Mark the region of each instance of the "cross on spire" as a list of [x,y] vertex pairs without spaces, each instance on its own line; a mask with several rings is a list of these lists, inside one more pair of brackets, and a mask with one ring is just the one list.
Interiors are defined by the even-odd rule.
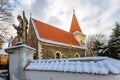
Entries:
[[73,7],[73,14],[75,14],[75,11]]

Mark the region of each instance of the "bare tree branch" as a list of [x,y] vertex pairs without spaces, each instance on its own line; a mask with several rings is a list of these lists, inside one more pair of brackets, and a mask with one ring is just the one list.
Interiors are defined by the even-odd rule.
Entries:
[[11,24],[12,24],[14,20],[13,21],[12,11],[11,13],[12,9],[11,6],[9,2],[9,0],[0,0],[0,39],[4,41],[8,41],[10,39],[7,39],[11,37],[10,36]]
[[95,49],[96,49],[96,46],[100,46],[96,43],[104,44],[105,40],[105,35],[99,34],[95,34],[97,35],[91,35],[87,37],[85,46],[86,48],[86,54],[94,56],[92,55],[94,55],[98,53]]

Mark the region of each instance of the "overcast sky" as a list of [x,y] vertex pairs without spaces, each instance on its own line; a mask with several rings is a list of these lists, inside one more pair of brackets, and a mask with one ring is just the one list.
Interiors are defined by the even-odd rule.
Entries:
[[[22,11],[25,10],[28,19],[30,17],[30,13],[32,13],[32,17],[39,20],[57,27],[67,31],[69,31],[69,30],[71,23],[73,13],[73,9],[75,9],[75,13],[78,20],[80,26],[84,34],[88,35],[91,34],[102,33],[107,34],[109,35],[114,27],[116,21],[120,23],[120,0],[10,0],[10,3],[13,5],[14,9],[13,13],[15,17],[19,14],[22,14]],[[16,24],[18,24],[17,22]]]

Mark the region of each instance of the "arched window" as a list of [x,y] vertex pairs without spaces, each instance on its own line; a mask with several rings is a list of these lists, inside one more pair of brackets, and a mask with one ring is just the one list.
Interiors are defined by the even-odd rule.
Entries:
[[80,54],[76,53],[75,54],[75,58],[81,57],[80,56]]
[[62,55],[60,51],[56,51],[55,55],[55,59],[59,59],[62,58]]
[[79,57],[79,55],[76,55],[76,57]]

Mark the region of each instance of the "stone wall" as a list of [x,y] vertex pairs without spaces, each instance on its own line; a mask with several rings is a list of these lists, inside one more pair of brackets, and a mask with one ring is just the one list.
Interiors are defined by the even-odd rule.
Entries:
[[119,80],[120,79],[120,75],[111,75],[113,74],[106,75],[102,75],[88,74],[82,73],[84,74],[80,73],[73,73],[65,72],[67,73],[63,72],[51,72],[47,71],[49,72],[41,71],[28,71],[26,70],[25,72],[26,80]]
[[29,44],[28,45],[36,49],[36,53],[34,55],[34,59],[38,59],[38,53],[37,55],[38,51],[38,40],[35,33],[31,20],[29,24],[29,29],[28,36]]
[[5,50],[9,55],[9,70],[10,80],[26,80],[24,74],[25,76],[24,69],[33,59],[33,52],[34,54],[36,50],[33,48],[29,46],[22,44],[23,45],[19,45],[9,48],[5,49]]
[[31,20],[29,26],[28,38],[30,42],[29,46],[34,47],[32,48],[36,48],[37,43],[37,39],[33,26]]
[[[72,56],[70,55],[73,55],[75,53],[81,54],[79,55],[83,57],[84,55],[85,57],[85,49],[74,48],[70,49],[68,49],[70,48],[65,46],[61,46],[50,44],[45,43],[43,44],[42,45],[42,53],[40,53],[44,55],[42,55],[43,59],[52,59],[50,58],[54,59],[54,56],[52,51],[53,49],[56,53],[56,51],[60,51],[62,53],[63,57],[63,58],[68,58]],[[66,57],[66,56],[67,56],[68,57]]]

